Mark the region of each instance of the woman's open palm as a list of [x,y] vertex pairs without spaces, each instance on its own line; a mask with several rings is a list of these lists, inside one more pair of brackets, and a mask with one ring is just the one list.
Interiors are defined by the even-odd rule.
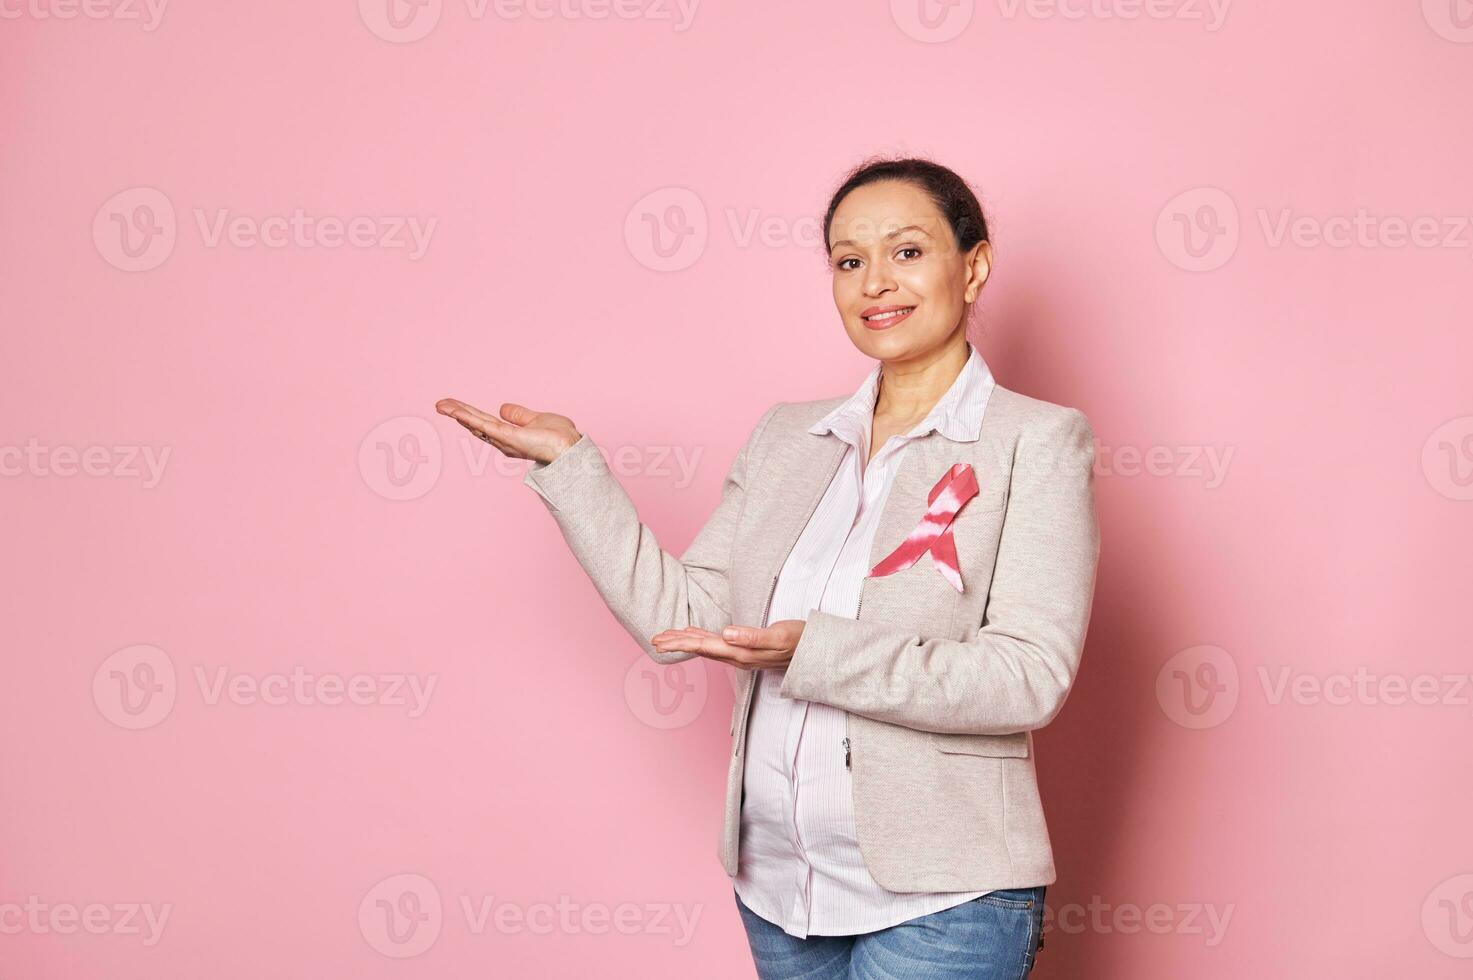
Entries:
[[570,418],[556,413],[534,411],[517,403],[502,403],[499,417],[487,414],[468,404],[452,398],[445,398],[436,403],[436,411],[454,419],[479,438],[511,457],[550,463],[580,439],[581,435]]

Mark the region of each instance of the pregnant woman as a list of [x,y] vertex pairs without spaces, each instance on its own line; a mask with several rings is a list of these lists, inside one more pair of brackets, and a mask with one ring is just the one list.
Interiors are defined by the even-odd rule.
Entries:
[[847,339],[877,363],[852,395],[774,404],[756,423],[725,476],[719,505],[680,558],[662,549],[609,469],[597,445],[567,417],[507,402],[496,417],[451,398],[436,407],[508,456],[534,460],[525,477],[616,618],[655,661],[667,665],[698,657],[736,668],[741,679],[732,714],[725,818],[718,851],[761,978],[1014,979],[1029,975],[1042,940],[1044,887],[1057,879],[1036,778],[1033,733],[1056,718],[1076,677],[1090,616],[1099,550],[1092,481],[1094,438],[1084,413],[1003,388],[965,334],[969,315],[991,271],[992,251],[981,206],[961,176],[929,160],[874,161],[852,172],[831,199],[823,224],[836,305]]

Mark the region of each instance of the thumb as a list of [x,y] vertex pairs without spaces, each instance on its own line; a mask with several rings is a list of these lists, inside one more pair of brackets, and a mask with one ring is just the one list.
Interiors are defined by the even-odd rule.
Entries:
[[746,627],[728,626],[723,629],[722,636],[725,641],[737,646],[758,646],[761,638],[762,630],[756,628]]
[[503,419],[517,425],[525,425],[539,414],[520,404],[507,402],[500,407],[500,414]]

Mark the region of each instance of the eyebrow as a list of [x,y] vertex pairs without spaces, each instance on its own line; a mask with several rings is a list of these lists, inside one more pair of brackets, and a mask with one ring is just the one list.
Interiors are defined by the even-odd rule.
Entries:
[[[888,240],[908,231],[917,231],[930,238],[930,234],[923,228],[917,225],[909,225],[891,232],[885,235],[883,239]],[[845,239],[836,242],[830,247],[830,252],[844,245],[856,245],[854,241]]]

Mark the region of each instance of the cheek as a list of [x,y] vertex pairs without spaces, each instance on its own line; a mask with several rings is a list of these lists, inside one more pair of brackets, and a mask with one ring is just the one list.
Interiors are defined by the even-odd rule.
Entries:
[[940,329],[949,328],[959,315],[963,304],[962,285],[937,268],[923,270],[914,270],[914,275],[902,282],[902,288],[922,301],[926,314],[926,324]]
[[863,299],[856,292],[851,280],[835,280],[833,295],[836,310],[848,335],[856,340],[865,336],[869,333],[853,312],[861,307],[856,305]]
[[835,273],[832,282],[832,294],[836,305],[842,313],[852,306],[858,297],[861,288],[853,274],[839,274]]
[[907,297],[928,302],[932,300],[935,292],[934,274],[926,270],[924,266],[895,264],[891,268],[891,274],[899,292]]

